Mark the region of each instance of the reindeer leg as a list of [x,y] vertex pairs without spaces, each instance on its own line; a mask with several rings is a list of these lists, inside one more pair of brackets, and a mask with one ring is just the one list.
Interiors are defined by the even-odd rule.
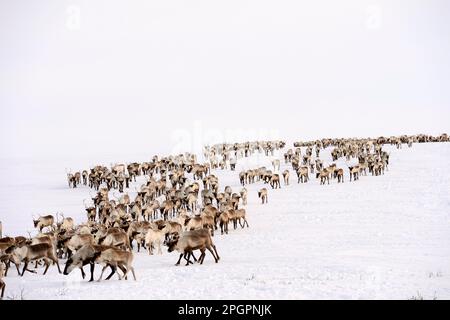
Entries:
[[5,274],[4,272],[4,277],[7,277],[7,275],[10,265],[10,261],[9,261],[4,265],[6,265]]
[[186,261],[186,265],[184,266],[188,266],[189,264],[193,264],[190,260],[190,258],[191,252],[187,253],[188,252],[184,253],[184,258]]
[[161,243],[158,243],[158,254],[161,254],[162,255]]
[[80,267],[81,272],[82,276],[83,281],[84,280],[86,275],[83,269],[83,267]]
[[127,281],[127,277],[125,276],[127,271],[127,270],[122,264],[118,264],[118,267],[122,272],[125,277],[125,278]]
[[213,243],[212,245],[211,245],[214,250],[215,253],[217,258],[217,261],[221,259],[220,258],[217,252],[216,247]]
[[[110,274],[105,280],[110,280],[112,276],[116,273],[117,269],[117,266],[115,265],[110,264],[109,267],[110,265],[111,270],[112,270]],[[119,280],[121,280],[121,277],[119,273],[117,273],[119,277]]]
[[204,259],[206,255],[205,249],[201,249],[201,253],[202,252],[200,257],[199,260],[200,264],[203,264]]
[[92,262],[90,262],[90,270],[91,276],[89,282],[93,282],[94,280],[94,276],[95,264]]
[[48,270],[48,269],[50,265],[49,261],[46,259],[44,260],[45,264],[45,269],[43,275],[45,275]]
[[183,253],[181,254],[180,255],[178,262],[177,261],[176,266],[179,266],[180,264],[180,262],[184,254]]
[[53,261],[56,265],[58,269],[59,274],[60,274],[62,273],[59,265],[58,259],[55,257],[53,257],[52,261],[53,259]]
[[100,282],[102,280],[103,274],[106,269],[108,266],[109,265],[105,265],[102,269],[101,275],[100,276],[98,280],[96,281]]
[[19,269],[20,264],[15,264],[19,277],[21,274],[21,273]]
[[129,268],[132,272],[133,277],[135,281],[137,280],[136,277],[134,269],[131,265]]
[[210,251],[210,252],[214,258],[216,263],[218,263],[218,260],[213,251],[210,247],[207,247],[208,251]]
[[25,272],[26,269],[27,271],[28,261],[25,261],[24,267],[20,276],[23,277],[23,276]]

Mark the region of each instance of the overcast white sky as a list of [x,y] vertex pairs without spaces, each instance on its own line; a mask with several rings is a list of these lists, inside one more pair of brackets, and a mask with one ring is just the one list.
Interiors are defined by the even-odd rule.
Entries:
[[131,153],[138,148],[145,153],[170,152],[181,142],[198,144],[199,137],[214,136],[213,129],[222,132],[236,128],[255,137],[279,137],[293,140],[330,137],[426,133],[437,134],[449,131],[450,109],[450,2],[430,0],[367,1],[363,0],[320,1],[210,0],[144,0],[122,1],[0,0],[0,104],[1,156],[73,155],[81,152],[93,154],[116,151],[122,146]]

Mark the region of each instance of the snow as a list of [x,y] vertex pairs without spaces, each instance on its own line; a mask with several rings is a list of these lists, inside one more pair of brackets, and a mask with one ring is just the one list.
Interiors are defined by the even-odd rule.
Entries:
[[[55,266],[50,267],[48,275],[26,273],[21,279],[13,267],[6,279],[6,297],[17,298],[23,293],[24,299],[405,299],[422,297],[426,299],[450,299],[450,237],[449,226],[450,200],[449,143],[428,143],[398,150],[389,146],[384,146],[391,154],[389,170],[380,177],[363,176],[356,182],[349,182],[347,169],[343,185],[332,179],[329,185],[321,186],[313,176],[307,184],[298,184],[291,169],[291,185],[269,191],[268,205],[261,205],[256,191],[263,186],[262,182],[247,186],[250,201],[246,208],[250,228],[231,230],[227,236],[216,233],[214,240],[221,259],[217,265],[208,252],[203,265],[175,266],[178,257],[177,253],[170,254],[164,249],[162,255],[149,256],[146,252],[135,253],[136,280],[119,281],[115,275],[110,281],[90,283],[81,279],[80,270],[75,270],[68,276],[58,274]],[[86,220],[82,199],[89,198],[89,188],[69,189],[66,183],[64,167],[84,168],[104,160],[108,166],[112,159],[84,159],[1,159],[0,212],[4,235],[27,235],[27,231],[34,233],[30,214],[63,212],[80,223]],[[271,168],[272,157],[260,156],[238,161],[236,172],[216,170],[222,189],[228,184],[236,191],[240,189],[238,174],[240,170],[263,165]],[[320,154],[326,165],[331,163],[330,149]],[[338,167],[346,167],[345,161],[339,160]],[[287,168],[283,160],[280,172]]]

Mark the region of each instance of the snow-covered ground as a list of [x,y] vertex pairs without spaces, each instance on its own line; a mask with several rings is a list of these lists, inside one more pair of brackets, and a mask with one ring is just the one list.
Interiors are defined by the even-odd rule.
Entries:
[[[55,267],[51,267],[47,276],[27,273],[23,278],[18,277],[13,267],[6,279],[6,296],[18,298],[22,292],[25,299],[286,299],[408,299],[414,297],[450,299],[450,173],[449,169],[450,143],[415,144],[410,150],[405,146],[400,150],[385,146],[391,153],[391,164],[384,176],[362,176],[359,181],[349,183],[347,170],[344,185],[333,180],[330,185],[321,186],[314,177],[308,184],[297,184],[295,176],[291,170],[291,185],[278,190],[269,190],[269,204],[261,205],[256,193],[263,183],[250,184],[247,211],[250,228],[231,230],[228,235],[214,237],[221,260],[216,265],[208,252],[204,265],[174,267],[178,257],[177,253],[151,256],[144,252],[135,254],[135,267],[138,280],[119,281],[116,277],[109,281],[90,283],[82,280],[78,269],[68,276],[58,274]],[[34,159],[9,160],[2,159],[0,169],[0,219],[3,223],[3,235],[19,235],[33,230],[31,214],[63,212],[80,223],[86,219],[82,200],[90,197],[88,188],[69,189],[65,180],[64,167],[75,169],[87,167],[103,159],[40,160]],[[259,157],[238,162],[237,172],[216,170],[222,188],[230,184],[236,191],[239,187],[238,171],[242,168],[248,169],[260,165],[270,166],[271,158]],[[320,155],[326,164],[331,162],[329,150]],[[346,167],[345,161],[339,161],[337,166]],[[104,162],[108,165],[114,158]]]

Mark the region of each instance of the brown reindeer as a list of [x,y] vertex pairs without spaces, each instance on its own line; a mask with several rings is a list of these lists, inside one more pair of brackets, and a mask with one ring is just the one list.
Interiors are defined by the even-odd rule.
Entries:
[[320,178],[320,185],[325,185],[325,181],[326,182],[329,184],[330,177],[330,173],[326,167],[325,169],[323,169],[319,172],[316,173],[316,177],[319,178]]
[[352,176],[354,181],[359,180],[359,175],[360,171],[359,169],[359,165],[355,165],[357,166],[350,166],[349,169],[350,177],[350,181],[352,181]]
[[42,232],[43,228],[49,227],[53,227],[54,222],[54,218],[52,215],[49,215],[45,216],[39,216],[39,218],[37,220],[33,219],[34,227],[38,229],[39,229],[40,232]]
[[[85,278],[85,273],[83,269],[84,266],[90,264],[90,274],[91,272],[90,282],[94,281],[95,260],[100,256],[101,252],[105,250],[110,249],[110,247],[98,245],[86,245],[81,248],[71,257],[67,261],[64,270],[63,275],[69,275],[75,268],[79,268],[81,271],[83,279]],[[115,272],[113,266],[110,266],[112,270],[111,274],[105,279],[108,280],[112,277]],[[117,266],[125,273],[126,271],[122,264]]]
[[276,189],[281,188],[280,179],[280,178],[279,174],[272,174],[270,178],[270,184],[272,188],[272,189]]
[[203,264],[204,259],[206,255],[205,251],[207,250],[210,251],[215,260],[217,264],[220,258],[217,252],[216,247],[213,243],[211,236],[208,230],[204,229],[189,231],[185,232],[179,236],[175,236],[172,240],[166,242],[169,252],[176,250],[180,253],[180,257],[176,265],[179,265],[182,257],[184,256],[187,261],[187,265],[191,264],[189,257],[193,252],[195,250],[200,250],[201,254],[198,260],[200,264]]
[[309,178],[308,171],[308,167],[304,166],[297,169],[298,183],[304,183],[308,182]]
[[43,274],[45,275],[50,265],[50,261],[56,264],[58,268],[58,272],[61,273],[60,267],[56,256],[54,247],[50,244],[46,243],[38,243],[40,244],[30,245],[26,244],[21,247],[17,247],[13,249],[12,256],[13,260],[16,266],[22,262],[24,262],[24,266],[21,275],[22,277],[26,271],[34,273],[36,272],[28,269],[27,268],[29,263],[36,260],[43,259],[45,263],[46,267]]
[[289,179],[290,175],[289,170],[285,170],[282,175],[283,175],[284,183],[285,185],[289,185]]
[[218,212],[218,220],[222,235],[225,234],[223,233],[228,234],[228,227],[230,219],[229,214],[228,216],[228,211],[221,211],[223,212]]
[[126,269],[123,276],[121,277],[119,273],[117,273],[120,280],[127,277],[128,272],[131,271],[133,276],[134,280],[136,280],[135,272],[132,265],[133,259],[133,254],[132,252],[119,249],[115,248],[110,248],[100,252],[100,256],[96,258],[95,262],[101,264],[99,265],[104,265],[100,277],[98,281],[102,281],[103,274],[108,266],[112,267],[113,271],[112,275],[116,271],[118,267],[122,267]]
[[262,189],[258,191],[258,197],[262,200],[262,204],[266,203],[267,205],[268,201],[268,192],[266,188],[262,188]]
[[338,179],[338,183],[344,183],[344,170],[340,168],[336,168],[334,171],[334,177]]

